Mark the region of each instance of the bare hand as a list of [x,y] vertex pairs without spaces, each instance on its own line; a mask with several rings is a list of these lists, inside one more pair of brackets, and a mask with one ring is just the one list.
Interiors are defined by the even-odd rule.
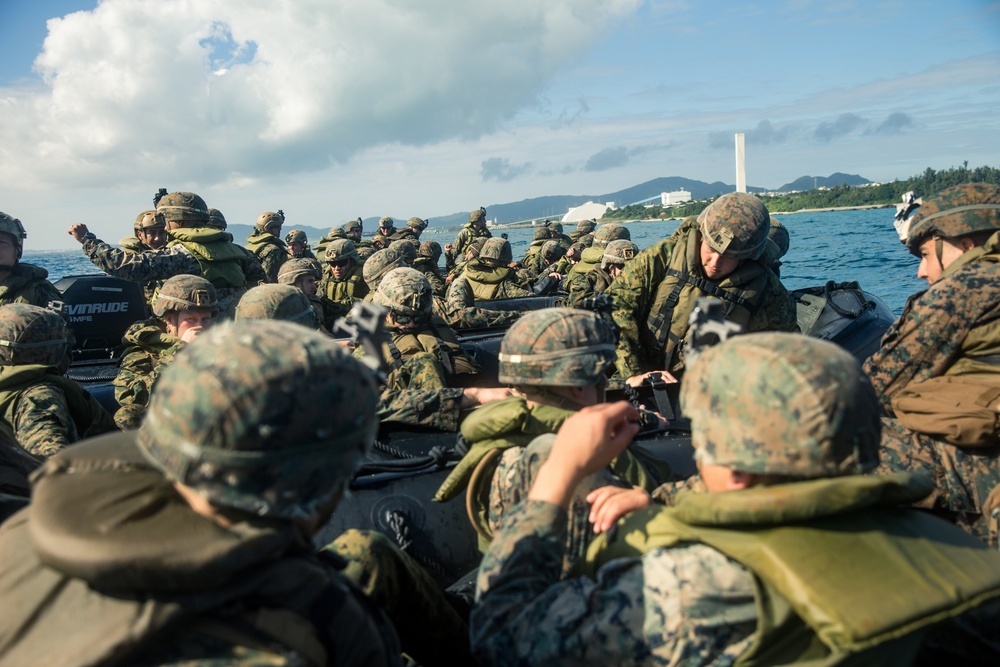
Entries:
[[650,505],[652,501],[650,496],[644,489],[637,487],[627,489],[615,486],[606,486],[595,490],[586,496],[586,501],[592,505],[589,520],[593,525],[594,532],[598,533],[606,531],[622,517],[629,513]]
[[76,241],[82,244],[86,235],[90,232],[89,231],[86,225],[82,223],[78,223],[72,225],[68,230],[68,234],[74,237]]
[[485,388],[472,387],[464,389],[461,404],[462,409],[470,408],[490,402],[504,399],[514,395],[513,390],[505,387],[491,387]]
[[626,384],[633,387],[639,387],[645,379],[652,375],[657,373],[661,375],[664,382],[669,383],[675,383],[679,381],[666,370],[655,370],[630,377],[626,380]]
[[187,329],[181,336],[181,340],[188,343],[192,342],[196,338],[204,331],[203,327],[198,326]]

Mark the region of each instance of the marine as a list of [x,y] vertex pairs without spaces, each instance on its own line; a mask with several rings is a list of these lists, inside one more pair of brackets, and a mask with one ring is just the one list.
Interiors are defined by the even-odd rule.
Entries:
[[435,241],[425,241],[420,244],[417,257],[411,267],[423,273],[430,284],[435,297],[444,298],[446,291],[446,286],[444,278],[440,272],[439,261],[442,254],[442,249],[439,243]]
[[643,250],[627,266],[607,291],[614,301],[613,318],[621,329],[617,365],[620,379],[634,385],[650,372],[667,371],[676,377],[683,373],[685,366],[684,340],[690,315],[698,297],[709,296],[724,300],[726,308],[725,319],[742,325],[749,332],[768,330],[798,332],[797,314],[794,300],[775,275],[758,261],[766,246],[770,217],[766,207],[756,196],[735,192],[721,196],[699,215],[696,222],[683,223],[672,236]]
[[470,260],[457,278],[450,285],[446,293],[445,310],[449,324],[456,329],[467,328],[478,328],[507,325],[517,319],[522,314],[514,311],[493,311],[477,307],[476,300],[484,301],[533,295],[529,289],[531,280],[530,274],[518,272],[511,268],[512,256],[509,242],[502,238],[491,238],[486,240],[477,259]]
[[344,304],[335,303],[318,293],[321,272],[318,262],[313,259],[303,257],[289,259],[284,263],[279,271],[278,280],[279,284],[290,285],[300,290],[309,300],[324,331],[331,332],[336,319],[347,314],[349,308]]
[[0,663],[15,665],[174,664],[399,665],[400,646],[390,621],[342,572],[346,562],[331,552],[315,553],[309,538],[334,510],[356,468],[375,438],[377,394],[373,375],[323,335],[283,322],[224,323],[198,339],[164,371],[140,431],[105,436],[70,448],[38,471],[31,505],[0,526],[0,593],[8,606],[0,621]]
[[550,221],[546,223],[550,230],[552,235],[551,238],[559,243],[562,247],[564,251],[568,251],[574,240],[563,232],[564,228],[561,222],[554,221]]
[[583,244],[584,248],[592,247],[594,239],[594,234],[597,224],[594,218],[589,220],[581,220],[577,223],[577,227],[575,231],[570,233],[569,237],[574,244],[579,243]]
[[0,211],[0,305],[15,303],[27,303],[44,307],[54,301],[61,301],[61,293],[47,280],[48,271],[44,268],[21,262],[24,240],[27,234],[20,220]]
[[[468,487],[466,503],[471,521],[481,538],[481,546],[492,539],[505,514],[519,501],[524,491],[518,484],[519,469],[523,466],[524,447],[538,435],[556,432],[565,420],[582,408],[604,402],[608,371],[613,368],[616,334],[608,322],[591,312],[567,308],[548,308],[528,313],[509,328],[501,343],[499,358],[499,381],[515,388],[515,396],[478,409],[462,422],[461,429],[468,451],[435,494],[434,501],[449,501]],[[604,481],[635,485],[651,490],[671,478],[670,466],[635,448],[618,457]],[[568,552],[580,552],[589,536],[586,507],[572,515]],[[662,425],[658,416],[643,412],[644,425],[654,429]]]
[[401,240],[408,240],[416,242],[419,245],[420,234],[426,229],[428,222],[418,217],[412,217],[407,220],[405,228],[396,230],[386,237],[391,244]]
[[237,306],[234,321],[241,322],[253,320],[276,320],[289,322],[306,327],[312,330],[321,330],[320,321],[310,301],[303,291],[290,285],[282,284],[265,284],[254,287],[246,292]]
[[408,266],[407,259],[408,251],[405,247],[409,242],[402,242],[390,247],[377,251],[366,261],[362,272],[364,280],[368,290],[365,300],[371,302],[374,298],[375,292],[384,276],[394,269]]
[[[737,336],[701,354],[688,371],[681,389],[682,410],[691,420],[696,459],[709,493],[685,495],[675,507],[622,505],[615,501],[632,490],[604,487],[589,493],[588,479],[628,446],[638,429],[635,408],[624,402],[588,407],[566,421],[556,436],[543,436],[526,450],[540,460],[524,501],[505,517],[480,567],[470,626],[474,656],[481,665],[736,664],[993,664],[1000,656],[1000,645],[993,630],[1000,597],[1000,554],[937,518],[898,505],[930,491],[930,481],[920,475],[866,476],[878,461],[879,423],[874,392],[852,355],[828,342],[784,332]],[[560,578],[568,510],[578,501],[589,502],[595,530],[602,531],[569,577]]]
[[288,247],[280,236],[282,226],[285,219],[283,211],[276,212],[265,212],[260,214],[250,235],[247,239],[247,247],[258,259],[267,277],[267,281],[271,283],[277,283],[277,275],[281,265],[288,257]]
[[289,258],[304,258],[316,260],[316,257],[309,245],[307,235],[303,230],[293,229],[285,235],[285,243]]
[[547,226],[540,226],[535,228],[532,241],[527,248],[523,257],[519,262],[520,266],[537,276],[541,271],[541,257],[540,252],[542,247],[547,241],[551,239],[551,232]]
[[120,360],[118,372],[113,381],[115,399],[120,406],[114,416],[115,423],[122,430],[138,429],[145,412],[154,386],[163,370],[183,348],[211,326],[218,304],[215,288],[209,281],[199,276],[181,274],[165,281],[159,291],[153,305],[153,318],[130,325],[123,338],[126,347]]
[[997,417],[1000,406],[1000,187],[986,184],[968,184],[951,187],[928,199],[903,223],[909,227],[901,235],[910,252],[921,259],[917,276],[927,280],[929,288],[910,297],[900,316],[883,338],[880,348],[864,365],[874,385],[882,414],[881,472],[923,470],[935,480],[935,490],[919,505],[949,518],[979,538],[997,544],[996,530],[1000,520],[985,510],[990,495],[1000,482],[1000,440]]
[[18,443],[23,449],[40,458],[46,458],[84,438],[116,430],[114,422],[102,405],[74,381],[64,376],[69,367],[73,336],[62,314],[53,310],[25,303],[14,303],[0,306],[0,435],[9,441]]
[[480,238],[493,238],[486,224],[486,211],[481,206],[479,209],[470,213],[468,222],[458,233],[453,243],[445,245],[446,267],[449,273],[453,270],[457,263],[461,262],[473,240]]
[[83,224],[73,224],[67,232],[81,243],[84,252],[99,269],[113,276],[142,283],[151,280],[164,280],[179,274],[201,275],[210,281],[216,288],[220,305],[219,310],[220,317],[231,318],[237,302],[248,287],[267,281],[267,276],[254,256],[232,242],[232,236],[225,231],[209,226],[209,210],[203,199],[194,193],[177,192],[164,195],[157,203],[157,212],[166,222],[169,240],[166,248],[160,251],[140,254],[130,254],[100,240]]
[[[139,214],[134,223],[134,231],[133,236],[123,238],[118,242],[122,249],[129,252],[140,253],[161,249],[166,246],[167,236],[165,220],[161,216],[157,216],[155,210],[148,210]],[[142,284],[147,307],[148,314],[151,314],[152,305],[155,299],[156,292],[162,281],[152,280]]]
[[620,275],[626,264],[634,258],[639,251],[637,245],[628,240],[617,240],[610,243],[605,249],[601,264],[569,284],[569,293],[564,303],[569,306],[578,307],[584,300],[606,292],[614,280]]
[[364,299],[370,290],[363,277],[363,268],[353,243],[346,239],[335,239],[330,241],[325,250],[326,272],[319,289],[321,294],[332,303],[341,305],[347,310],[356,302]]
[[594,239],[592,245],[581,252],[580,260],[572,266],[564,280],[564,287],[566,292],[578,291],[585,288],[581,286],[573,287],[576,282],[584,280],[583,276],[601,265],[605,249],[610,242],[617,240],[630,240],[630,233],[627,227],[618,223],[607,223],[600,226],[594,233]]

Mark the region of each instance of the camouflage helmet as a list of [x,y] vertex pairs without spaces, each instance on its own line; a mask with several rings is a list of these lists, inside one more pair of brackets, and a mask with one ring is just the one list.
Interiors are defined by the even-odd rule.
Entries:
[[355,230],[359,231],[363,231],[363,224],[360,218],[358,219],[353,219],[346,222],[342,227],[345,233],[350,232]]
[[0,233],[5,233],[13,236],[18,253],[18,260],[21,256],[23,251],[23,241],[27,235],[25,230],[20,220],[0,211]]
[[287,260],[280,266],[277,278],[279,284],[293,285],[301,276],[311,275],[318,280],[322,277],[322,274],[318,262],[311,258],[293,258]]
[[418,251],[418,256],[430,258],[434,263],[438,262],[442,254],[442,248],[438,242],[434,241],[425,241],[420,244]]
[[429,282],[422,272],[408,267],[394,269],[385,274],[374,294],[373,299],[375,303],[386,307],[391,311],[413,316],[431,312],[433,305],[433,293]]
[[211,282],[202,277],[188,274],[181,274],[172,277],[163,283],[159,289],[153,307],[153,313],[159,317],[170,311],[176,311],[196,309],[214,310],[218,304],[216,289]]
[[379,219],[378,228],[383,228],[394,229],[394,219],[388,216],[384,216]]
[[604,248],[611,242],[615,240],[630,240],[630,232],[624,225],[617,223],[605,223],[597,228],[594,234],[593,246]]
[[390,270],[406,266],[403,258],[394,246],[392,247],[383,249],[376,252],[365,262],[363,269],[363,278],[371,290],[376,290],[378,283]]
[[422,231],[428,227],[428,222],[418,217],[412,217],[407,220],[406,226],[412,229]]
[[551,230],[546,226],[539,226],[534,230],[533,240],[537,241],[550,239],[552,236]]
[[475,257],[479,257],[480,254],[488,238],[484,237],[479,237],[472,240],[466,250],[466,254],[471,253]]
[[326,240],[339,239],[349,239],[347,232],[341,227],[333,227],[325,238]]
[[282,227],[285,218],[282,212],[265,212],[260,214],[255,224],[255,228],[260,231],[264,231],[273,226]]
[[479,253],[479,259],[498,266],[508,265],[512,260],[512,251],[508,240],[501,237],[493,237],[486,240]]
[[212,503],[261,516],[290,520],[313,518],[328,510],[346,487],[356,467],[373,442],[378,423],[375,413],[379,393],[370,371],[323,334],[285,322],[249,321],[219,325],[199,337],[163,371],[136,440],[145,457],[169,478],[195,490]]
[[175,192],[164,195],[156,204],[156,210],[161,213],[167,222],[176,222],[209,224],[209,209],[203,198],[193,193],[187,192]]
[[314,329],[319,327],[318,318],[307,296],[300,290],[288,284],[267,283],[253,287],[242,296],[235,310],[234,321],[251,320],[279,320],[297,323]]
[[516,321],[508,330],[501,343],[498,380],[506,384],[581,387],[593,386],[606,377],[606,372],[613,366],[616,352],[616,334],[609,323],[594,313],[579,309],[556,307],[531,312]]
[[378,249],[372,245],[367,245],[357,249],[358,254],[360,261],[365,262],[375,253]]
[[220,210],[210,207],[209,212],[208,226],[214,228],[222,230],[227,230],[228,224],[223,214]]
[[304,245],[308,243],[307,233],[304,230],[294,229],[287,233],[284,240],[287,246],[293,243],[300,243]]
[[747,473],[812,478],[864,473],[877,466],[880,435],[880,422],[875,391],[853,356],[835,344],[793,333],[761,333],[737,336],[707,350],[687,369],[681,388],[681,409],[692,421],[692,439],[698,460]]
[[392,243],[392,246],[404,259],[408,265],[412,265],[418,255],[419,243],[412,239],[402,239]]
[[328,263],[336,262],[345,259],[352,259],[359,262],[358,252],[353,242],[347,239],[334,239],[327,244],[324,255],[325,259]]
[[54,310],[25,303],[16,302],[0,306],[0,365],[22,365],[35,364],[59,367],[64,373],[70,364],[68,354],[73,341],[72,335],[63,316]]
[[639,250],[637,245],[629,240],[620,239],[610,242],[605,249],[602,259],[601,266],[606,269],[609,264],[623,265],[635,257]]
[[565,250],[561,244],[555,240],[548,240],[540,247],[540,254],[546,261],[551,263],[557,261],[565,255]]
[[734,192],[723,195],[707,207],[697,218],[702,238],[713,251],[730,259],[758,259],[764,251],[770,226],[770,216],[764,204],[755,196],[740,192]]
[[551,232],[556,235],[563,235],[563,225],[559,222],[555,221],[551,221],[547,223],[547,225]]
[[469,216],[469,223],[475,223],[481,221],[485,221],[486,217],[486,212],[485,208],[481,207],[479,209],[471,212]]
[[1000,229],[1000,186],[983,183],[971,183],[947,188],[934,197],[928,198],[910,218],[909,233],[906,244],[912,254],[919,256],[919,246],[929,238],[957,239],[970,234]]
[[595,220],[591,219],[586,219],[578,222],[577,227],[577,231],[583,234],[589,233],[594,231],[597,225]]
[[155,210],[147,210],[138,214],[135,220],[133,229],[135,233],[147,229],[165,229],[165,221],[162,215],[158,215]]
[[770,228],[768,234],[768,239],[774,243],[777,248],[778,253],[775,259],[779,259],[785,255],[788,251],[790,246],[790,237],[787,228],[773,216],[770,216]]

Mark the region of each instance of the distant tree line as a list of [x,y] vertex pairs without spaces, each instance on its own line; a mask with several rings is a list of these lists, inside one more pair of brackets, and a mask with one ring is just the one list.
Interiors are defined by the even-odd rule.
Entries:
[[[969,169],[967,160],[962,166],[936,171],[928,167],[924,172],[905,181],[897,181],[876,185],[840,186],[785,194],[760,196],[770,211],[779,212],[792,212],[804,209],[874,205],[887,205],[899,203],[903,194],[911,190],[919,197],[929,197],[944,189],[958,184],[979,182],[1000,185],[1000,169],[986,166]],[[714,200],[703,200],[669,207],[633,205],[606,212],[602,220],[651,220],[673,217],[681,218],[698,214]]]

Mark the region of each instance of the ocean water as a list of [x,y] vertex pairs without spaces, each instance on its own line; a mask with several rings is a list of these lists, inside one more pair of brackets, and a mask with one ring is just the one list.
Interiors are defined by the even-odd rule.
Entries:
[[[910,294],[926,287],[926,283],[916,277],[918,260],[908,253],[897,237],[892,224],[894,209],[861,210],[781,215],[779,219],[789,230],[791,241],[790,250],[783,260],[781,279],[790,290],[835,282],[858,281],[863,289],[881,298],[892,311],[898,315]],[[93,273],[97,270],[79,250],[36,252],[26,249],[23,260],[46,268],[53,282],[65,276]],[[643,248],[671,234],[677,227],[677,221],[629,223],[628,227],[633,241]],[[522,256],[533,238],[533,230],[528,228],[501,230],[509,236],[515,258]],[[429,228],[423,238],[436,240],[443,245],[452,240],[452,233],[436,233]],[[576,226],[567,225],[566,232],[572,231]]]

